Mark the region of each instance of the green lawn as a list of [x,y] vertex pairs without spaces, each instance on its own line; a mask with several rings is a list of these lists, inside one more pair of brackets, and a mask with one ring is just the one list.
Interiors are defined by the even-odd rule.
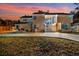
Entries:
[[45,37],[0,37],[0,55],[4,56],[2,55],[8,56],[6,55],[11,56],[21,56],[19,55],[24,56],[60,56],[65,55],[68,56],[66,55],[70,56],[74,56],[72,55],[77,56],[75,55],[79,56],[79,42],[73,41],[66,39],[57,38]]

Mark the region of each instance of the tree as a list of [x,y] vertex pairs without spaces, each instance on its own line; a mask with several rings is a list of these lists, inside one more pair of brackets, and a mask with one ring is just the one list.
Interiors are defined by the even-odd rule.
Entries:
[[74,18],[73,23],[79,23],[79,3],[74,3],[75,7],[76,6],[74,11],[73,14],[74,14],[73,18],[73,20]]
[[4,25],[4,21],[1,17],[0,19],[0,24],[1,26]]

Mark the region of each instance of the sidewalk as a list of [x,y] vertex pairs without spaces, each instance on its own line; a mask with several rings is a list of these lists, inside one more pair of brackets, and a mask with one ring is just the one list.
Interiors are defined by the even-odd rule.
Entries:
[[72,34],[62,33],[55,32],[53,33],[10,33],[6,34],[8,33],[4,34],[0,34],[0,37],[5,37],[5,36],[9,37],[7,36],[18,37],[23,37],[34,36],[38,36],[51,37],[55,37],[68,39],[76,41],[79,41],[79,35]]

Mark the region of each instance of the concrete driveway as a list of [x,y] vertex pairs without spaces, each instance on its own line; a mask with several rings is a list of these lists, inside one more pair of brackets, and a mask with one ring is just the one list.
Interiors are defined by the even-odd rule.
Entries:
[[53,33],[49,32],[47,33],[14,33],[4,34],[0,34],[0,37],[4,36],[2,37],[7,36],[26,36],[24,37],[31,36],[40,36],[53,37],[64,38],[76,41],[79,41],[79,35],[73,34],[62,33],[54,32]]

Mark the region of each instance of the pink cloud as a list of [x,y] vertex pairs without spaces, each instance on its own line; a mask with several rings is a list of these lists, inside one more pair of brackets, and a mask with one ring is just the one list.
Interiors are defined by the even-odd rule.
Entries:
[[17,16],[9,14],[0,14],[0,17],[3,19],[7,19],[14,20],[18,20],[19,18],[19,16]]
[[[13,5],[5,4],[0,4],[0,9],[14,12],[18,14],[31,14],[36,11],[40,10],[45,11],[49,10],[49,12],[56,13],[66,13],[70,12],[70,9],[67,7],[55,8],[51,7],[53,8],[49,7],[43,6],[30,6],[22,7],[18,7]],[[9,18],[7,17],[9,16],[11,17],[13,15],[10,16],[10,15],[6,16],[5,17],[5,18]],[[0,16],[1,16],[1,15],[0,14]]]

